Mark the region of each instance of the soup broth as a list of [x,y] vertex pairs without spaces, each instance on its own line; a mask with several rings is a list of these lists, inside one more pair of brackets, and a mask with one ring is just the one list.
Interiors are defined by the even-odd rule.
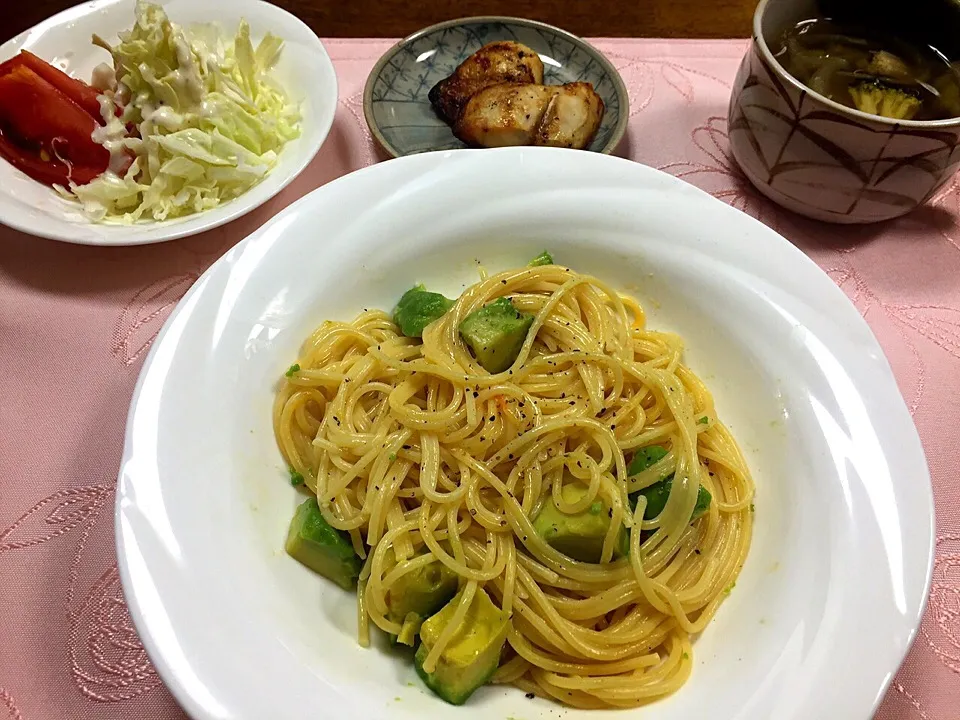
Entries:
[[840,26],[829,18],[813,18],[801,22],[784,33],[776,58],[789,73],[812,90],[838,103],[878,116],[899,120],[930,120],[960,117],[960,71],[945,55],[932,46],[906,42],[866,28]]

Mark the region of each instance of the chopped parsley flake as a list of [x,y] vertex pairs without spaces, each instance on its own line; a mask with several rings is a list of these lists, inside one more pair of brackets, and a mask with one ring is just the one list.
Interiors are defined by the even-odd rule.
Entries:
[[697,420],[697,424],[707,425],[709,422],[709,418],[706,416],[704,416]]
[[290,476],[290,482],[292,486],[298,486],[304,484],[305,481],[303,475],[295,470],[291,467],[289,470]]
[[302,369],[299,364],[296,363],[291,365],[285,373],[285,377],[293,377],[291,376]]

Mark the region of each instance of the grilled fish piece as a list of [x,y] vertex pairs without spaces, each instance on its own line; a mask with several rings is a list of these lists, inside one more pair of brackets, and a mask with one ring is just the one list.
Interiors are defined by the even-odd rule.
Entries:
[[439,116],[449,124],[455,123],[471,96],[487,87],[504,83],[520,83],[543,84],[543,64],[536,52],[521,43],[510,41],[499,41],[485,45],[459,65],[451,76],[440,81],[430,90],[428,97]]
[[604,103],[591,84],[584,82],[576,82],[560,86],[544,112],[533,142],[536,145],[582,149],[587,147],[593,139],[600,125],[604,111]]
[[531,145],[546,109],[557,92],[558,87],[535,84],[500,84],[482,90],[471,97],[454,127],[454,134],[468,144],[484,147],[497,147]]
[[531,84],[502,84],[483,89],[470,98],[454,127],[455,135],[468,144],[483,147],[538,145],[582,149],[588,146],[600,125],[604,109],[602,100],[589,83],[578,82],[560,86],[547,86]]

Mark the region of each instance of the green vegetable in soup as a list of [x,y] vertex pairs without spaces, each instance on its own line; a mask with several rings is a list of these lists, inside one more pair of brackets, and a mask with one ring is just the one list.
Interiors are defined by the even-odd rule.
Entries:
[[394,322],[399,326],[402,333],[408,337],[422,337],[423,330],[430,324],[440,318],[453,306],[454,302],[441,294],[427,291],[423,285],[419,284],[403,294],[394,311]]
[[884,84],[880,79],[862,81],[850,87],[849,91],[855,106],[860,111],[886,118],[898,120],[908,120],[914,117],[922,106],[919,98],[905,90]]
[[534,320],[534,316],[517,310],[508,298],[502,297],[487,305],[472,312],[464,318],[459,327],[461,337],[471,350],[478,363],[487,371],[494,374],[507,370],[517,358],[525,340],[529,329]]

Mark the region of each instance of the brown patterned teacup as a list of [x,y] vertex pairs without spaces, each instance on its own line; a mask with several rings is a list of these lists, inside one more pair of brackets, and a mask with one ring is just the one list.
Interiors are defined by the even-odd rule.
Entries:
[[788,209],[813,218],[840,223],[868,223],[902,216],[930,198],[953,174],[960,163],[960,118],[931,121],[894,121],[856,111],[815,93],[788,74],[771,53],[784,31],[816,13],[816,0],[762,0],[755,13],[752,44],[737,73],[729,109],[729,135],[732,152],[745,175],[767,197]]

